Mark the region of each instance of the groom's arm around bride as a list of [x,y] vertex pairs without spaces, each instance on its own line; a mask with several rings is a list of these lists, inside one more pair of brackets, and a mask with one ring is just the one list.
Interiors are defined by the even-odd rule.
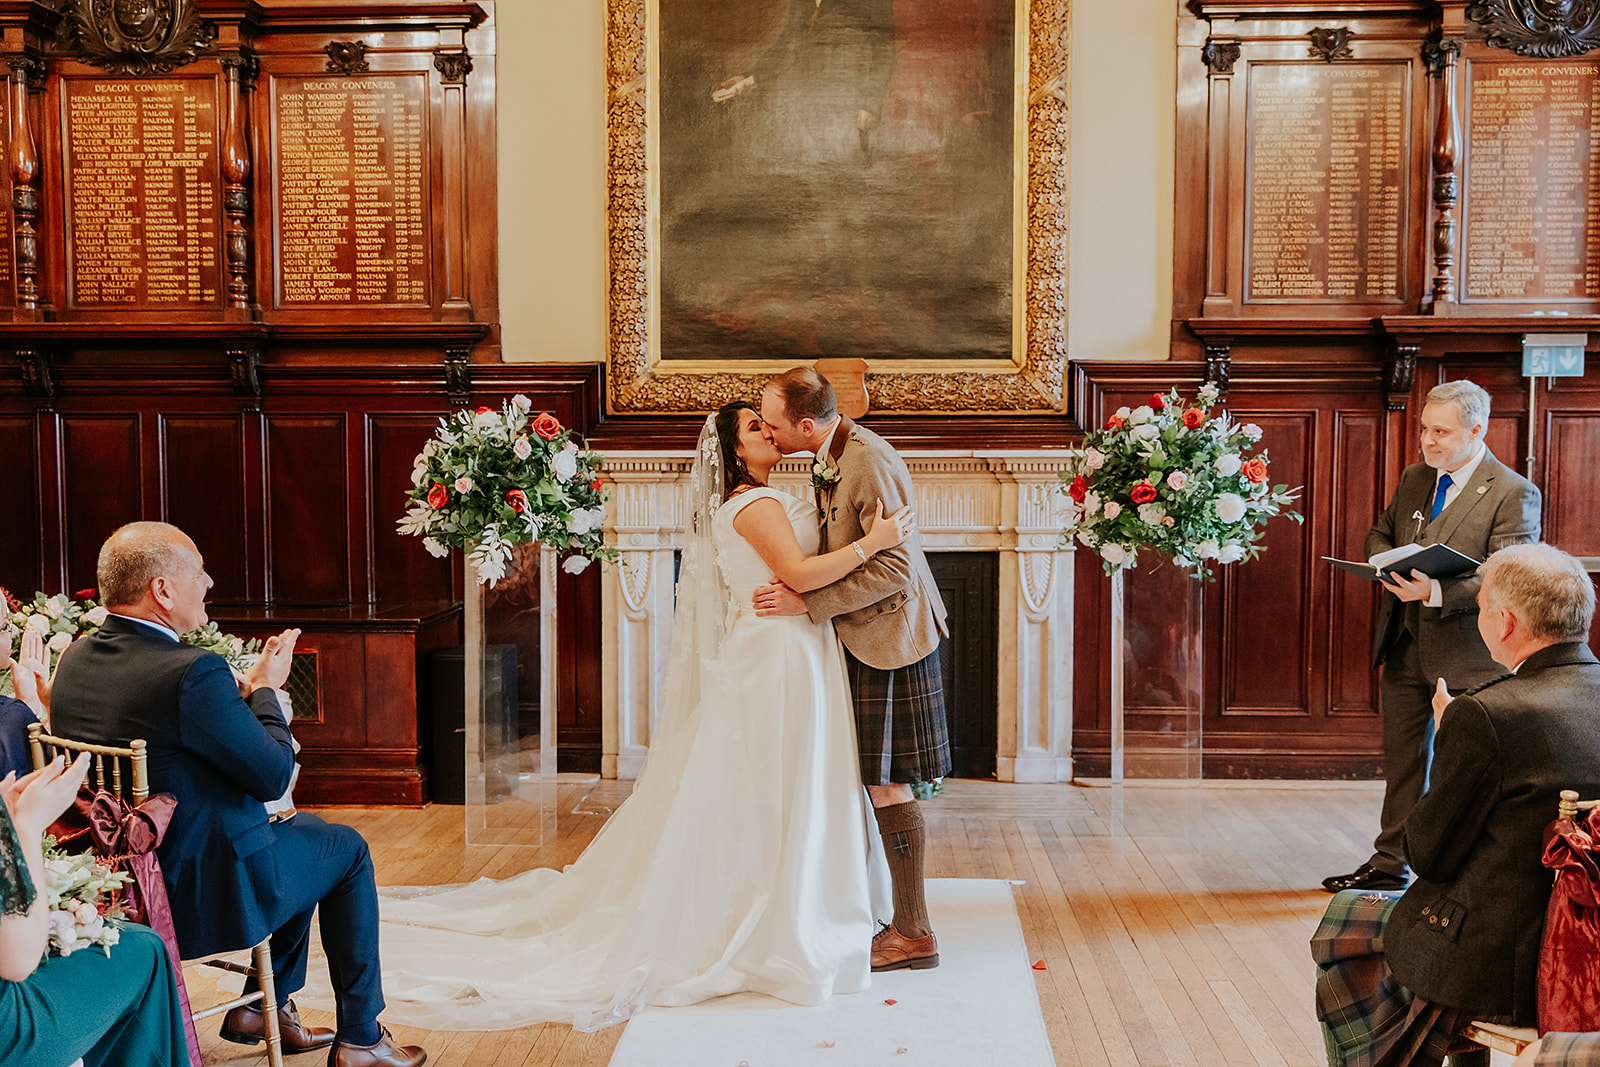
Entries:
[[[832,620],[844,650],[856,721],[862,774],[885,845],[894,889],[895,920],[873,940],[873,970],[924,969],[938,965],[937,944],[929,925],[923,895],[924,821],[910,785],[943,777],[952,769],[938,652],[947,614],[915,532],[902,545],[879,553],[837,582],[801,596],[780,583],[760,587],[753,596],[758,615],[808,615],[816,622]],[[889,513],[915,500],[907,465],[884,439],[839,415],[831,384],[810,368],[801,367],[774,378],[763,392],[761,415],[775,444],[786,453],[811,452],[819,457],[817,477],[821,551],[851,543],[871,528],[880,504]]]

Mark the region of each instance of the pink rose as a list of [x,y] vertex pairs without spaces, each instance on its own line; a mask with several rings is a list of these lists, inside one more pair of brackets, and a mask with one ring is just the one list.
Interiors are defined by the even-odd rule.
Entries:
[[1106,460],[1105,454],[1095,449],[1088,449],[1085,454],[1084,464],[1087,469],[1092,470],[1096,470],[1102,468]]
[[516,457],[520,459],[526,459],[531,454],[532,448],[531,443],[526,436],[519,436],[513,445],[513,452]]
[[1166,483],[1175,491],[1179,491],[1183,490],[1187,482],[1187,476],[1185,472],[1179,471],[1174,471],[1169,473],[1166,479]]

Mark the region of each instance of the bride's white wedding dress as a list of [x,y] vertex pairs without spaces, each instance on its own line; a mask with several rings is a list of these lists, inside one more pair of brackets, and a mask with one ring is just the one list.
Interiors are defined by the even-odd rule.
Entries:
[[498,1029],[556,1020],[590,1031],[624,1020],[643,1005],[684,1005],[739,991],[756,991],[802,1005],[867,987],[874,901],[887,919],[887,880],[866,800],[860,783],[853,720],[842,658],[831,624],[815,625],[805,617],[757,619],[750,607],[752,589],[770,580],[770,570],[731,525],[735,514],[762,496],[781,501],[804,551],[814,555],[820,538],[813,505],[762,487],[739,494],[714,512],[711,540],[730,600],[718,658],[705,672],[698,701],[662,729],[631,795],[566,873],[536,869],[506,880],[452,886],[383,889],[381,959],[389,1017],[429,1029]]

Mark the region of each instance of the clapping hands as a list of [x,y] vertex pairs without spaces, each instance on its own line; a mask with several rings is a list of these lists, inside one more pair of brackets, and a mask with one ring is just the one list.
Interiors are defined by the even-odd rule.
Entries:
[[[17,697],[30,707],[42,723],[48,724],[52,678],[48,665],[48,659],[42,634],[32,629],[23,632],[18,658],[11,661],[8,647],[0,651],[12,669],[13,687]],[[7,664],[0,661],[0,668]]]
[[287,679],[295,646],[302,631],[297,628],[291,628],[267,639],[257,660],[240,683],[241,696],[248,697],[253,690],[260,687],[281,688]]

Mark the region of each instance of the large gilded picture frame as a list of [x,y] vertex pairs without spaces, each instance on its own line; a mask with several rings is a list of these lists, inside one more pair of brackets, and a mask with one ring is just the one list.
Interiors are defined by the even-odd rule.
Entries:
[[[978,73],[1007,89],[1010,116],[973,109],[924,138],[941,144],[936,162],[887,170],[920,150],[905,114],[931,110],[928,69],[951,81],[975,78],[939,65],[907,43],[924,8],[907,0],[742,0],[745,26],[711,22],[693,55],[680,29],[699,0],[606,0],[608,335],[606,404],[609,414],[683,414],[710,411],[732,398],[753,399],[773,373],[816,358],[863,358],[872,410],[882,413],[1056,413],[1063,408],[1067,343],[1069,0],[943,0],[948,11],[987,3],[1015,21],[988,37],[999,59]],[[937,231],[946,204],[966,202],[933,182],[903,219],[888,225],[846,195],[843,221],[825,231],[802,193],[784,209],[790,224],[770,259],[738,250],[738,237],[759,252],[771,231],[766,220],[707,195],[685,208],[686,194],[747,181],[756,167],[736,171],[762,137],[788,136],[806,155],[787,169],[808,176],[829,171],[814,147],[823,139],[792,134],[806,109],[778,105],[785,82],[770,58],[825,10],[882,11],[881,16],[853,14],[855,34],[877,17],[894,42],[896,75],[922,73],[923,83],[882,107],[884,122],[864,104],[841,142],[859,167],[876,167],[878,185],[904,190],[919,173],[949,175],[947,143],[973,129],[998,129],[1010,153],[966,146],[965,158],[999,167],[1009,221],[967,212],[956,238]],[[955,301],[937,291],[896,319],[875,310],[878,337],[814,295],[795,297],[796,343],[774,343],[749,325],[782,317],[786,290],[760,273],[843,277],[844,285],[896,266],[937,276],[917,254],[962,280]],[[728,318],[713,303],[730,289],[715,278],[685,276],[720,266],[724,248],[731,275],[754,292],[734,293],[747,343],[726,343],[715,333]],[[748,62],[707,63],[704,37],[761,34]],[[741,108],[746,119],[706,151],[684,139]],[[683,290],[711,293],[711,311],[686,317],[674,302]],[[693,107],[714,119],[684,123],[683,71],[694,69]],[[784,203],[792,182],[754,196],[755,204]],[[937,315],[954,306],[949,345]],[[868,48],[857,46],[852,71],[869,67]],[[663,260],[671,294],[664,340]],[[916,231],[920,204],[929,204],[927,233]],[[832,336],[816,327],[843,324]],[[971,311],[958,301],[973,291]],[[902,293],[917,283],[897,278]],[[893,243],[905,231],[905,251]]]

